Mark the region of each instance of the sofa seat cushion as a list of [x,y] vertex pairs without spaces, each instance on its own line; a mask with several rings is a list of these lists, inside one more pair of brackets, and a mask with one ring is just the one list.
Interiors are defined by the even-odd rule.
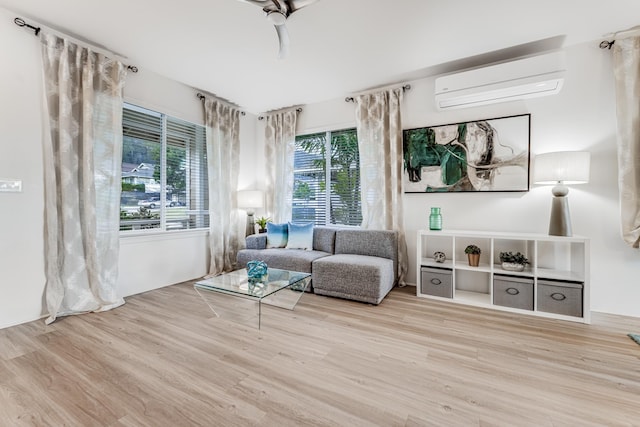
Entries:
[[313,264],[312,279],[315,294],[317,294],[350,299],[373,304],[379,304],[395,284],[394,260],[374,256],[350,254],[338,254],[314,260]]
[[268,267],[301,272],[311,273],[312,262],[316,260],[331,255],[326,252],[313,250],[289,249],[270,248],[268,249],[243,249],[238,252],[237,260],[240,268],[246,267],[247,262],[254,260],[264,261]]

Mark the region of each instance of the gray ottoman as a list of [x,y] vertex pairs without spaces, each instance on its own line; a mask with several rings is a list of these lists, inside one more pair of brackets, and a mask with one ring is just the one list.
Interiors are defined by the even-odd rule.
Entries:
[[315,294],[349,299],[378,305],[395,284],[395,267],[392,259],[375,256],[352,254],[339,254],[318,259],[313,262],[312,279]]

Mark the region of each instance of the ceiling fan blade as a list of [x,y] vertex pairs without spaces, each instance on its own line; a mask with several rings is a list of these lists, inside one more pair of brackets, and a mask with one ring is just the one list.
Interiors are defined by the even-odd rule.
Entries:
[[287,29],[285,25],[276,25],[275,28],[278,35],[279,43],[279,53],[278,58],[283,59],[288,56],[289,48],[289,37]]
[[271,0],[237,0],[243,3],[253,4],[258,6],[260,7],[264,7],[269,4],[272,4]]
[[279,11],[287,16],[292,12],[290,5],[291,2],[287,0],[237,0],[244,3],[253,4],[262,8],[265,12],[274,11]]
[[312,4],[319,0],[284,0],[288,7],[289,7],[290,13],[292,13],[302,8]]

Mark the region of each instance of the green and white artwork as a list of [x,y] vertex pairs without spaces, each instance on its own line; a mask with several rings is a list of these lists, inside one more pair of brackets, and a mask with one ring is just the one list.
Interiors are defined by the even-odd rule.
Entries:
[[404,158],[404,172],[403,176],[405,193],[448,192],[529,191],[529,166],[530,114],[403,130]]

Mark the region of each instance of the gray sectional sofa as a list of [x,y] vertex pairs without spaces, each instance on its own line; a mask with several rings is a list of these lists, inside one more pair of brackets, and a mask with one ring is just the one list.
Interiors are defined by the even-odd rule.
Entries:
[[398,259],[397,246],[397,232],[381,230],[347,229],[327,227],[315,227],[313,235],[313,250],[277,248],[266,248],[266,234],[251,235],[246,238],[246,248],[238,252],[237,260],[240,267],[246,267],[247,262],[254,260],[264,261],[269,267],[312,273],[311,290],[318,294],[354,300],[378,305],[397,282]]

